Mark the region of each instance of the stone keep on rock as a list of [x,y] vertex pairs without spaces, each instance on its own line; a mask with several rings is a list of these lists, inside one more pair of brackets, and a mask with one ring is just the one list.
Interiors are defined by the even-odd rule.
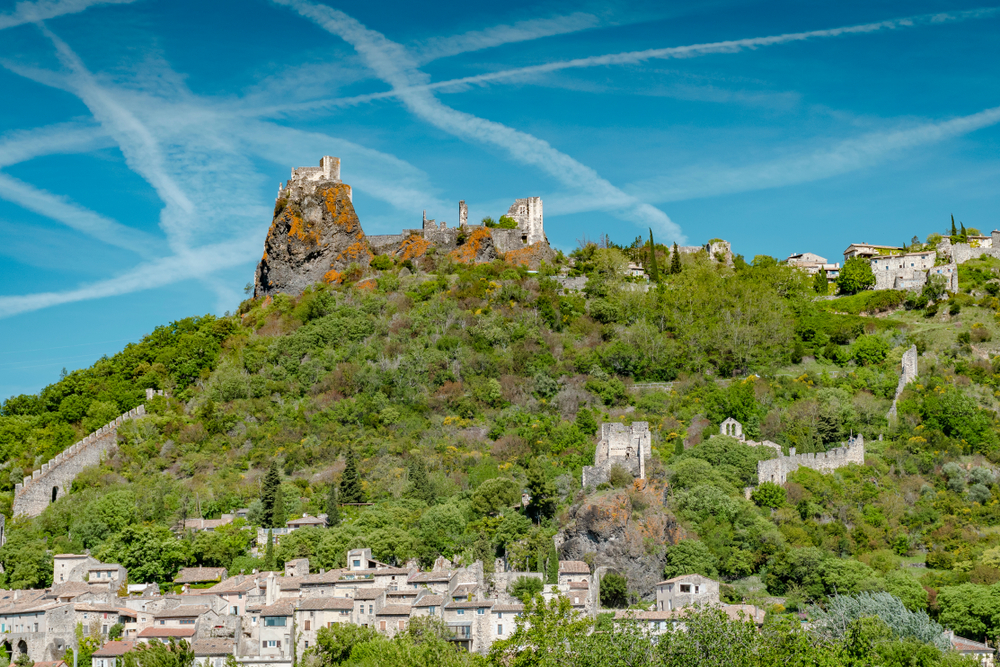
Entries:
[[366,269],[372,257],[362,227],[353,207],[351,187],[340,180],[340,158],[326,156],[322,158],[320,167],[293,168],[289,181],[279,190],[274,217],[265,242],[263,257],[258,265],[255,277],[255,298],[282,293],[298,295],[309,285],[319,282],[338,283],[344,271],[353,264]]

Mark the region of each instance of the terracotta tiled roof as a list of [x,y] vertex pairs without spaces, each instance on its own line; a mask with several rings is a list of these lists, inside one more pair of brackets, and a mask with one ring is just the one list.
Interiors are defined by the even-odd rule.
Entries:
[[123,655],[132,650],[135,644],[134,640],[120,640],[107,642],[104,646],[97,650],[91,655],[94,657],[115,657]]
[[559,568],[558,570],[559,574],[590,574],[590,568],[584,561],[559,561]]
[[207,605],[183,605],[181,606],[162,610],[153,614],[153,617],[158,619],[163,618],[187,618],[200,616],[211,610]]
[[421,572],[413,574],[409,579],[409,583],[448,583],[453,575],[451,573],[444,571],[438,571],[436,572]]
[[952,636],[951,643],[954,650],[965,653],[995,653],[996,649],[985,644],[972,640],[958,636]]
[[310,598],[299,601],[297,609],[305,611],[312,610],[353,610],[354,604],[353,599],[341,597],[322,597],[318,598]]
[[335,569],[322,573],[312,574],[302,577],[300,585],[303,586],[330,584],[336,583],[343,575],[348,570],[340,569]]
[[493,613],[504,612],[514,612],[518,613],[523,612],[524,607],[523,604],[495,604],[492,608]]
[[233,641],[223,639],[211,638],[209,639],[196,639],[191,643],[191,647],[195,656],[219,656],[233,654]]
[[199,583],[213,581],[220,581],[226,576],[227,572],[226,568],[218,567],[191,567],[189,568],[181,568],[174,580],[175,583]]
[[586,582],[570,582],[568,587],[572,590],[578,590],[576,589],[585,590],[589,590],[589,584]]
[[470,608],[491,607],[496,604],[496,600],[484,600],[480,601],[468,601],[450,602],[446,605],[445,609],[463,609]]
[[388,605],[384,607],[376,613],[376,616],[409,616],[411,611],[411,606],[409,605],[395,604],[397,605]]
[[192,637],[195,633],[195,628],[191,627],[179,628],[181,627],[147,627],[138,634],[138,638],[182,637]]
[[58,660],[56,661],[43,661],[34,663],[34,667],[65,667],[66,663],[62,660]]
[[435,595],[423,595],[413,606],[418,608],[422,608],[434,606],[441,606],[444,602],[445,598],[443,596]]
[[698,574],[684,574],[656,583],[657,586],[665,584],[674,583],[685,581],[706,582],[715,581]]
[[362,588],[356,590],[354,596],[354,600],[370,600],[379,599],[386,590],[382,588]]
[[288,600],[282,600],[261,608],[260,613],[263,616],[291,616],[294,611],[294,601]]
[[184,523],[184,529],[189,530],[206,530],[215,529],[227,525],[234,520],[231,518],[219,519],[186,519]]
[[244,593],[254,588],[256,581],[255,576],[237,575],[224,580],[218,584],[200,592],[208,594]]
[[277,586],[279,590],[299,590],[305,577],[282,576],[275,579]]

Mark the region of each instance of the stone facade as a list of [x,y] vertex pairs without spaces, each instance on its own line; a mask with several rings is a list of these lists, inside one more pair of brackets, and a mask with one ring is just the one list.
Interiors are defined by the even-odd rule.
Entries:
[[936,266],[937,251],[924,251],[920,252],[891,255],[876,255],[870,258],[871,267],[875,280],[874,290],[920,290],[927,282],[929,275],[943,275],[947,281],[946,289],[951,292],[958,292],[958,280],[957,263]]
[[786,483],[788,474],[796,470],[800,467],[805,467],[825,473],[850,464],[864,465],[864,439],[860,434],[849,440],[846,446],[837,448],[826,452],[817,453],[795,454],[795,448],[790,448],[789,456],[780,456],[774,459],[759,461],[757,465],[758,483],[772,482],[780,485]]
[[620,465],[638,479],[645,479],[645,459],[651,455],[651,436],[647,422],[633,422],[630,426],[620,423],[602,423],[600,439],[595,450],[595,466],[584,466],[582,473],[582,488],[594,487],[606,482],[613,466]]
[[131,410],[65,450],[33,472],[30,477],[25,477],[22,484],[16,484],[13,505],[13,515],[37,516],[52,502],[69,492],[73,480],[85,468],[99,464],[109,451],[117,447],[117,429],[123,422],[145,416],[145,406],[140,406]]
[[718,605],[720,601],[720,588],[718,582],[698,574],[689,574],[675,577],[658,583],[656,587],[656,611],[670,611],[690,606],[701,606]]
[[895,417],[897,413],[897,402],[906,385],[913,381],[917,377],[918,371],[918,352],[915,344],[903,354],[901,362],[901,373],[896,392],[890,409],[886,417],[890,419]]

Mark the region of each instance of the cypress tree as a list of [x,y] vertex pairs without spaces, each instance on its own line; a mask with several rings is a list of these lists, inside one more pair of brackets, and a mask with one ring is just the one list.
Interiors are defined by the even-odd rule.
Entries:
[[431,486],[423,460],[419,456],[415,456],[410,459],[408,467],[408,474],[410,485],[408,491],[408,495],[415,499],[421,500],[430,505],[434,504],[435,498],[433,489]]
[[963,223],[960,223],[960,235],[962,239],[962,241],[966,241],[967,239],[967,233]]
[[828,279],[826,269],[822,269],[814,276],[814,291],[820,295],[824,295],[828,293]]
[[951,230],[950,235],[952,236],[956,236],[957,232],[953,214],[951,216]]
[[679,274],[681,271],[681,264],[680,260],[678,247],[675,241],[673,247],[673,253],[671,258],[670,273],[673,274]]
[[334,527],[339,525],[340,521],[339,507],[338,488],[335,483],[331,483],[328,495],[326,506],[327,521],[328,527]]
[[553,543],[550,548],[548,557],[547,580],[547,584],[558,584],[559,558],[553,541]]
[[340,485],[340,490],[341,502],[346,503],[361,503],[365,502],[365,498],[357,466],[357,462],[354,454],[353,449],[349,448],[345,457],[345,468]]
[[655,245],[651,228],[649,229],[650,237],[649,245],[650,251],[650,259],[649,261],[650,277],[653,282],[659,282],[659,275],[656,257]]
[[[276,461],[272,460],[271,464],[267,472],[263,481],[261,499],[263,506],[263,526],[268,527],[274,526],[276,504],[279,498],[281,480],[280,475]],[[281,514],[284,515],[283,508]]]
[[280,484],[275,495],[274,508],[272,519],[272,526],[278,528],[284,528],[287,520],[287,508],[283,491],[280,486]]

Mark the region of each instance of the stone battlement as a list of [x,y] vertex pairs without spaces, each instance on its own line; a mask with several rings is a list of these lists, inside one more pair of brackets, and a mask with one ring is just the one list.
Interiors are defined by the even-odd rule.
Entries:
[[340,169],[341,166],[339,157],[325,156],[321,159],[319,167],[307,167],[293,168],[291,172],[290,181],[310,181],[314,182],[325,181],[341,182]]
[[99,463],[106,453],[117,446],[117,429],[124,422],[145,416],[145,405],[140,405],[117,418],[58,454],[48,462],[44,463],[20,484],[16,484],[13,505],[13,515],[37,516],[53,501],[69,492],[73,479],[85,468]]
[[790,448],[788,456],[781,456],[777,458],[758,462],[757,467],[759,485],[765,482],[772,482],[776,484],[784,484],[787,480],[787,475],[801,467],[805,467],[825,473],[853,463],[860,465],[864,465],[864,444],[863,435],[851,438],[845,447],[840,447],[826,452],[795,454],[795,448]]

